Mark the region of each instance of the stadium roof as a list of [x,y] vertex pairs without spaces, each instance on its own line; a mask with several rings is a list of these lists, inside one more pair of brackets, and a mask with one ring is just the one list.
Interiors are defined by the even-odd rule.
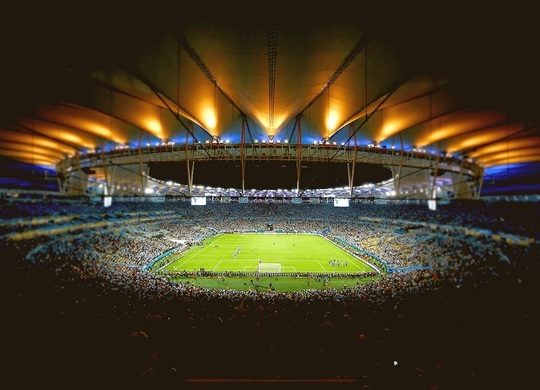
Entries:
[[[186,6],[155,2],[140,8],[134,5],[88,4],[86,10],[40,3],[27,8],[26,4],[12,6],[2,26],[0,149],[3,176],[8,176],[14,162],[52,168],[60,158],[79,152],[171,142],[178,144],[217,140],[230,143],[271,141],[310,144],[318,141],[366,145],[449,154],[473,159],[493,172],[505,172],[513,178],[536,176],[540,159],[540,123],[538,37],[533,11],[517,7],[511,10],[494,5],[463,8],[457,4],[423,6],[355,3],[354,7],[330,3],[328,9],[298,1],[295,5],[211,2]],[[227,168],[218,175],[228,176]]]

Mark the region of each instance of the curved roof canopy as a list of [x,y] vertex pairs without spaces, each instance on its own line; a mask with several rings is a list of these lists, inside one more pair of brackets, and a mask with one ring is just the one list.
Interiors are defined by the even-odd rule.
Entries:
[[53,167],[60,158],[79,152],[171,142],[190,143],[216,139],[233,143],[268,141],[309,144],[320,141],[421,150],[470,157],[487,168],[519,163],[540,162],[539,64],[534,53],[538,43],[534,24],[527,22],[534,13],[521,9],[519,15],[493,8],[483,9],[427,9],[359,4],[347,7],[330,4],[329,9],[317,9],[313,4],[284,7],[270,3],[257,8],[253,2],[246,6],[207,2],[189,7],[152,3],[141,9],[107,5],[84,10],[57,9],[45,3],[7,15],[8,23],[2,26],[2,115],[0,119],[0,156],[36,165]]

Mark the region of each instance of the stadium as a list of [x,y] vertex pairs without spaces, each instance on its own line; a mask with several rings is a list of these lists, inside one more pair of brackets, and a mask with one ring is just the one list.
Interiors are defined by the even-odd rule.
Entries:
[[445,21],[429,10],[359,4],[345,10],[337,7],[307,12],[305,6],[274,4],[262,15],[240,5],[210,3],[191,7],[160,3],[142,11],[113,5],[88,9],[85,18],[61,7],[39,5],[31,12],[16,9],[3,29],[2,94],[4,107],[0,121],[0,236],[4,257],[0,265],[4,347],[3,379],[28,387],[37,385],[198,388],[488,389],[524,387],[534,380],[537,307],[535,303],[540,211],[540,119],[534,94],[540,86],[536,58],[528,47],[535,44],[526,12],[491,9],[487,19],[484,9],[447,9]]

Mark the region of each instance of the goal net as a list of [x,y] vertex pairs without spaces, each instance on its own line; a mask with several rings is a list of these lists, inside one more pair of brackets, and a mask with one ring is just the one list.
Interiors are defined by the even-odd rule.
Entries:
[[265,273],[281,273],[282,269],[282,267],[280,263],[259,263],[257,269],[258,272]]

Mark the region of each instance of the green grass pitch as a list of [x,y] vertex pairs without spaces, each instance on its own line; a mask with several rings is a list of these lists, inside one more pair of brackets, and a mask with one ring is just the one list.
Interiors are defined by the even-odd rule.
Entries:
[[234,233],[216,235],[205,240],[202,245],[197,245],[179,254],[171,255],[178,258],[167,261],[175,260],[162,271],[169,272],[198,271],[202,268],[206,271],[223,272],[227,271],[256,272],[259,263],[267,263],[280,264],[282,273],[303,273],[307,272],[315,274],[348,273],[357,273],[372,272],[374,269],[324,238],[320,236],[308,234],[281,234]]

